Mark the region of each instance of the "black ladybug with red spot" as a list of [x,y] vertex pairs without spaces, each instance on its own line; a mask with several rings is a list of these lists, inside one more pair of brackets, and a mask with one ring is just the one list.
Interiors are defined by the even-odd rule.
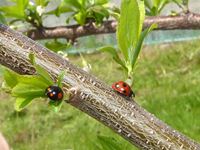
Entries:
[[132,96],[135,97],[135,95],[132,90],[131,88],[126,82],[122,81],[117,81],[119,82],[116,82],[112,84],[112,88],[119,93],[125,96],[130,97]]
[[63,94],[64,96],[62,89],[58,86],[54,85],[50,85],[52,86],[47,87],[45,91],[45,93],[48,97],[50,100],[55,101],[59,101],[63,99]]

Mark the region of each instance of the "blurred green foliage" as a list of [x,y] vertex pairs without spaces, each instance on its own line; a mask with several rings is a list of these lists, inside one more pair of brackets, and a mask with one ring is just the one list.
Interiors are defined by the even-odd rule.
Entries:
[[174,3],[181,8],[182,11],[188,11],[188,6],[189,0],[144,0],[146,10],[146,14],[149,16],[156,16],[160,14],[161,12],[168,4],[173,3]]

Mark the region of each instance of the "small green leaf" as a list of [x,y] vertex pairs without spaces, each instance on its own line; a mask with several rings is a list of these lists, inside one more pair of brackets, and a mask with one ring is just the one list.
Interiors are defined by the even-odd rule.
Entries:
[[80,1],[78,0],[64,0],[65,3],[69,6],[76,9],[81,9],[83,7]]
[[6,20],[4,15],[0,12],[0,23],[3,24],[7,24]]
[[62,88],[62,81],[64,77],[65,73],[65,71],[62,71],[59,75],[57,81],[57,85]]
[[87,10],[90,11],[103,15],[101,16],[109,17],[109,13],[107,9],[102,6],[98,5],[96,5],[91,7]]
[[74,15],[74,17],[78,24],[83,25],[85,24],[86,19],[87,15],[85,11],[81,10],[83,11],[80,11]]
[[157,24],[152,24],[151,26],[143,31],[138,42],[135,50],[133,56],[132,61],[131,65],[132,63],[132,68],[133,68],[137,60],[139,53],[141,50],[143,42],[145,38],[148,34],[150,32],[154,29],[157,28]]
[[15,109],[16,111],[20,111],[30,104],[32,102],[32,98],[28,97],[30,98],[26,98],[18,97],[15,102]]
[[37,74],[41,76],[44,82],[45,82],[49,85],[52,85],[53,83],[53,82],[50,76],[46,70],[40,66],[39,65],[35,65],[35,68],[37,72]]
[[39,6],[47,6],[50,1],[51,0],[35,0],[36,5]]
[[151,9],[152,5],[151,7],[151,4],[149,0],[144,0],[144,2],[145,6],[149,9]]
[[51,106],[51,110],[52,108],[54,112],[59,112],[60,108],[61,109],[63,102],[64,101],[51,101],[50,99],[49,104],[50,108]]
[[29,98],[29,97],[33,99],[34,98],[41,97],[45,97],[45,89],[41,89],[40,87],[36,87],[33,85],[31,85],[20,83],[18,84],[13,88],[11,94],[12,92],[12,96],[17,97]]
[[17,82],[18,84],[18,79],[19,75],[13,71],[12,71],[8,69],[4,69],[4,79],[7,85],[11,88],[14,88],[12,87],[16,86]]
[[123,69],[124,67],[125,71],[127,69],[124,63],[120,58],[118,55],[118,54],[115,48],[111,46],[106,46],[101,48],[100,47],[99,51],[106,52],[110,53],[113,57],[113,58],[116,62],[122,66]]
[[22,75],[18,77],[18,82],[24,84],[31,85],[39,88],[44,89],[50,85],[48,84],[45,82],[44,82],[42,77],[41,76],[31,75]]
[[33,53],[30,53],[29,56],[30,61],[35,68],[38,75],[40,75],[42,77],[43,81],[47,83],[48,85],[52,85],[53,83],[53,82],[48,72],[43,68],[39,65],[37,65],[35,61],[35,57]]
[[46,42],[45,45],[45,46],[55,52],[62,51],[63,51],[70,47],[71,45],[70,46],[69,42],[65,41],[67,42],[61,42],[56,39],[55,40]]
[[110,1],[108,0],[95,0],[95,4],[98,5],[103,5],[108,3]]
[[15,0],[15,5],[6,6],[2,6],[0,7],[0,11],[3,11],[6,16],[11,17],[23,19],[25,19],[26,13],[25,15],[25,10],[28,4],[28,0],[17,0],[16,2]]
[[134,52],[133,51],[139,38],[139,36],[142,30],[142,26],[144,18],[145,9],[144,8],[144,2],[139,0],[122,0],[121,5],[121,12],[119,22],[117,29],[117,39],[119,47],[126,61],[129,59],[130,59],[130,54]]
[[30,62],[33,66],[34,64],[35,66],[35,57],[34,53],[29,53],[28,58],[29,56]]

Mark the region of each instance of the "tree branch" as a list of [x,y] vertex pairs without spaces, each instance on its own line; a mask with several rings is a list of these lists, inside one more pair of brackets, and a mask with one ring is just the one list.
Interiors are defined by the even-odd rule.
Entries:
[[[114,33],[116,30],[117,22],[115,21],[105,21],[100,28],[96,26],[92,23],[82,26],[76,25],[47,28],[48,27],[36,30],[38,29],[28,31],[27,35],[34,40],[45,39],[64,38],[73,40],[79,37],[97,34]],[[156,23],[159,27],[155,30],[164,30],[185,29],[200,29],[200,14],[188,13],[176,16],[167,16],[147,17],[145,20],[144,24],[144,28],[148,28],[151,24]]]
[[65,70],[67,71],[63,81],[63,90],[65,95],[69,89],[73,92],[69,100],[69,104],[70,104],[86,113],[112,129],[126,139],[141,149],[150,150],[174,150],[181,149],[190,150],[188,149],[196,150],[200,149],[200,145],[187,137],[176,131],[162,122],[153,115],[147,112],[142,108],[133,100],[125,98],[115,92],[105,84],[91,75],[76,67],[64,59],[38,44],[32,40],[17,32],[12,30],[5,26],[0,25],[0,63],[21,74],[34,74],[35,70],[29,62],[28,56],[30,52],[35,54],[36,62],[48,71],[51,76],[55,79],[61,71]]

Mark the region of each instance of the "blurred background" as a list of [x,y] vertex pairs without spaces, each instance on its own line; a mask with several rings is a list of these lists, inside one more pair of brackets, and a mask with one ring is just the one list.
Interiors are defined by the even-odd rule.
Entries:
[[[136,67],[135,76],[134,89],[136,96],[136,101],[146,109],[171,126],[195,140],[200,142],[200,80],[200,30],[174,30],[172,31],[153,31],[147,38]],[[5,90],[0,89],[0,130],[7,140],[11,148],[15,150],[87,150],[91,150],[95,149],[102,150],[135,150],[136,148],[109,129],[92,118],[69,105],[65,104],[62,108],[60,112],[56,113],[49,109],[46,101],[35,101],[26,109],[20,112],[14,111],[14,103],[15,99],[10,96]],[[116,38],[115,34],[106,34],[104,35],[96,35],[78,38],[76,44],[68,47],[65,45],[58,50],[67,55],[67,58],[73,63],[80,67],[83,67],[83,59],[78,55],[81,53],[87,63],[91,65],[91,73],[95,75],[109,85],[116,81],[126,78],[119,67],[112,59],[111,55],[97,51],[98,48],[104,45],[116,45]],[[44,25],[49,27],[65,25],[65,14],[58,17],[54,15],[44,18]],[[173,11],[180,12],[180,9],[175,5],[170,4],[165,7],[161,14],[168,15]],[[200,13],[200,5],[199,1],[191,0],[189,7],[193,12]],[[0,66],[0,84],[3,84],[3,70]],[[56,6],[59,1],[55,0],[49,6],[49,10]],[[120,0],[110,1],[110,5],[114,5],[119,6]],[[6,5],[10,3],[6,0],[1,0],[0,5]],[[47,46],[47,43],[54,40],[37,41]],[[18,29],[26,28],[26,24],[19,24]],[[64,43],[66,39],[59,39],[59,41]],[[73,20],[70,24],[74,24]]]

